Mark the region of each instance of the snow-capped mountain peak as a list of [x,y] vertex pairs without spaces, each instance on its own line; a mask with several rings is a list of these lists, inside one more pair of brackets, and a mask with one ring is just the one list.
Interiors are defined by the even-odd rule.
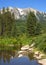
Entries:
[[[15,19],[21,19],[19,18],[24,19],[25,19],[25,18],[28,14],[29,12],[33,12],[39,21],[40,20],[46,20],[46,13],[44,12],[39,11],[32,8],[18,8],[8,7],[10,12],[13,13],[14,13],[15,17]],[[6,13],[7,12],[7,8],[5,8]],[[0,10],[1,12],[1,14],[3,9]]]

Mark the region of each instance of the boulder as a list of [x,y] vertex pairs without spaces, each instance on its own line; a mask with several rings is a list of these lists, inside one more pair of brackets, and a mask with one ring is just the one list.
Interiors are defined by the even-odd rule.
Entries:
[[37,56],[41,55],[40,54],[39,50],[38,52],[37,50],[34,54]]
[[23,51],[27,51],[29,49],[29,45],[25,45],[27,46],[24,46],[20,49]]
[[39,63],[43,65],[46,65],[46,59],[41,59],[43,60],[38,60]]
[[30,47],[32,47],[30,48],[34,47],[35,43],[33,42]]
[[33,51],[33,48],[30,48],[27,50],[32,51]]
[[18,54],[23,54],[27,52],[28,51],[19,51]]
[[23,55],[21,54],[17,57],[23,57]]
[[38,51],[36,53],[35,51],[34,57],[38,59],[43,59],[41,58],[45,56],[45,54],[43,54]]
[[41,54],[39,55],[41,58],[45,56],[45,54]]

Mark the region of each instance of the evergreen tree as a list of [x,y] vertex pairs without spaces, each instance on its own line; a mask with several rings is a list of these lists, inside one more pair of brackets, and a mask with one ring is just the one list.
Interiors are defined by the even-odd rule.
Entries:
[[2,26],[1,23],[2,23],[1,18],[2,14],[1,16],[1,11],[0,13],[0,37],[1,35]]
[[27,30],[30,36],[31,35],[35,35],[35,32],[37,23],[37,19],[33,12],[31,12],[28,14],[27,23]]
[[11,13],[8,9],[7,7],[7,12],[5,12],[5,8],[4,7],[2,11],[3,11],[2,15],[0,12],[0,35],[3,36],[15,36],[16,34],[16,23],[15,19],[14,14]]
[[27,30],[29,35],[37,35],[41,33],[41,28],[40,21],[39,23],[36,17],[33,12],[31,12],[28,14],[27,23]]
[[35,34],[36,35],[42,34],[41,33],[41,26],[40,22],[38,22],[36,27]]
[[12,26],[11,34],[14,38],[17,34],[16,31],[17,31],[16,26],[16,22],[15,17],[13,12],[12,15],[12,23],[13,21]]

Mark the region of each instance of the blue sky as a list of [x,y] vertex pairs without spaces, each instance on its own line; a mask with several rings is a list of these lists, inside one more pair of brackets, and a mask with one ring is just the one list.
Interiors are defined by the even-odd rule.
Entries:
[[17,7],[22,8],[26,8],[30,7],[36,9],[40,11],[45,11],[46,13],[46,0],[0,0],[0,8],[12,6],[10,7]]

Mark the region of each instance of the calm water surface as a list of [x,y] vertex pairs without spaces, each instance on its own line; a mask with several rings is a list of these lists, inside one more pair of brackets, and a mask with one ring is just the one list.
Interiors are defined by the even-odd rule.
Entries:
[[24,56],[25,57],[22,57],[18,58],[17,55],[17,51],[13,50],[6,50],[8,51],[4,50],[0,50],[0,65],[41,65],[35,60],[29,60],[29,58]]

